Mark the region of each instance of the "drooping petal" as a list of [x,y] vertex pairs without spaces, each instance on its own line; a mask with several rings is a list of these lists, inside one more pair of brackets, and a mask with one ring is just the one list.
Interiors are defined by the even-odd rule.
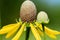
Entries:
[[32,32],[33,33],[35,38],[37,39],[35,40],[41,40],[40,36],[37,30],[33,25],[31,22],[30,25]]
[[37,22],[35,22],[36,26],[40,28],[42,30],[43,30],[42,27],[42,25]]
[[60,34],[60,32],[55,30],[50,29],[45,26],[44,25],[45,29],[45,32],[48,36],[52,38],[56,38],[56,35]]
[[19,23],[14,23],[16,24],[11,24],[4,26],[3,27],[0,31],[0,34],[4,34],[7,33],[15,28]]
[[22,25],[22,26],[19,30],[17,34],[16,33],[15,38],[14,36],[12,40],[18,40],[24,30],[26,23],[25,23],[23,24]]
[[38,29],[39,34],[43,36],[44,36],[43,32]]
[[55,30],[50,29],[45,26],[45,30],[49,32],[49,33],[56,34],[54,35],[60,34],[60,32]]
[[47,32],[45,33],[51,38],[52,38],[56,39],[56,35],[51,34]]
[[13,31],[8,32],[8,35],[7,33],[6,38],[8,38],[14,34],[18,29],[22,23],[21,22],[16,26],[17,27],[12,30]]

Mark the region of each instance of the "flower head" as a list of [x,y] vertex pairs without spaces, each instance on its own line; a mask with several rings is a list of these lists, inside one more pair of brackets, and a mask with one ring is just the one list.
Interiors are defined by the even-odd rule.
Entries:
[[47,13],[43,11],[40,11],[37,16],[37,21],[41,23],[49,23],[49,19]]
[[30,22],[35,20],[36,16],[36,12],[37,12],[35,4],[31,1],[28,0],[23,2],[21,7],[20,10],[20,17],[23,22]]
[[[29,28],[31,28],[31,30],[36,40],[41,40],[41,36],[44,36],[43,28],[42,28],[43,26],[42,26],[42,23],[49,23],[49,18],[48,18],[48,15],[46,14],[46,12],[42,11],[40,13],[38,13],[38,15],[37,15],[37,21],[33,21],[36,20],[35,18],[36,18],[36,9],[34,3],[28,0],[26,1],[22,5],[20,13],[21,12],[20,17],[21,17],[20,21],[17,21],[17,23],[14,23],[14,24],[9,24],[2,27],[2,29],[0,29],[0,34],[6,34],[6,38],[8,38],[15,34],[14,33],[16,33],[16,35],[12,38],[12,40],[18,40],[20,36],[20,38],[23,32],[24,32],[24,30],[27,27],[27,24],[29,26]],[[45,32],[50,37],[55,39],[56,38],[56,35],[60,34],[60,32],[55,30],[49,29],[48,27],[44,26]],[[28,31],[28,30],[25,30]],[[18,30],[18,29],[20,29]],[[29,25],[28,24],[29,24]],[[18,31],[18,32],[17,31]],[[16,32],[17,32],[17,33]]]

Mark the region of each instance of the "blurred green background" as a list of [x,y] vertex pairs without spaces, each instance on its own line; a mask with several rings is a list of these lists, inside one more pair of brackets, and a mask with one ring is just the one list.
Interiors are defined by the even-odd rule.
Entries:
[[[48,15],[50,20],[50,23],[46,25],[48,27],[55,30],[60,31],[60,0],[30,0],[34,2],[37,8],[37,14],[39,11],[43,11],[47,12]],[[0,28],[2,28],[2,26],[12,23],[15,23],[17,21],[14,19],[18,19],[20,16],[20,10],[21,4],[26,0],[0,0]],[[5,38],[5,35],[0,35],[0,40],[11,40],[12,37],[8,39]],[[32,33],[30,32],[29,40],[35,40],[35,39]],[[25,34],[27,33],[24,32],[21,37],[20,40],[25,40]],[[49,38],[46,34],[45,38],[47,38],[45,40],[56,40],[54,39]],[[57,40],[60,40],[60,35],[57,35]],[[43,38],[43,37],[41,38],[44,40]]]

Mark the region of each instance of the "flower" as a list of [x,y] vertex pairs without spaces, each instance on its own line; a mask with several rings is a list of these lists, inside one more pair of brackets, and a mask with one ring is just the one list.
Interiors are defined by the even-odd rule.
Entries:
[[[45,26],[44,25],[45,33],[51,38],[56,39],[56,35],[60,34],[60,32],[55,30],[53,30]],[[35,22],[36,26],[39,27],[43,32],[42,26],[40,25],[43,25],[38,23],[38,22]],[[40,32],[42,36],[44,34]]]
[[[6,34],[7,32],[6,38],[8,38],[12,35],[19,29],[19,31],[17,33],[12,39],[13,40],[18,40],[24,30],[24,28],[25,28],[27,23],[26,22],[22,24],[21,20],[20,22],[14,23],[16,24],[11,24],[4,26],[3,27],[0,31],[0,34]],[[37,40],[41,40],[40,36],[37,30],[31,22],[30,24],[31,30],[34,35],[36,39]],[[20,30],[19,27],[21,27]],[[22,25],[23,26],[21,26],[21,25]]]
[[[42,30],[43,30],[41,24],[40,24],[40,26],[39,26],[39,23],[45,23],[45,24],[48,24],[49,23],[49,19],[47,13],[43,11],[41,11],[38,13],[38,15],[37,15],[37,22],[34,23]],[[44,26],[44,30],[45,32],[49,37],[54,38],[56,39],[56,36],[57,34],[60,34],[60,32],[57,31],[55,30],[50,29],[48,27]],[[38,23],[37,22],[38,22]]]
[[[17,34],[12,38],[12,40],[18,40],[22,33],[22,34],[26,26],[26,25],[28,23],[24,22],[23,24],[22,21],[19,21],[19,22],[13,24],[8,24],[9,25],[3,26],[2,29],[0,29],[0,34],[6,34],[6,38],[8,38],[10,37],[15,33],[17,32]],[[42,24],[39,23],[37,22],[34,22],[34,24],[33,23],[29,23],[29,26],[30,26],[31,30],[35,38],[36,38],[36,40],[41,40],[41,36],[44,36],[44,34],[43,34]],[[56,38],[56,35],[60,34],[60,32],[58,31],[47,28],[45,25],[44,28],[45,28],[45,33],[50,37],[55,39]],[[19,29],[19,30],[18,30]],[[18,31],[18,32],[17,31]]]
[[[16,35],[12,38],[12,40],[18,40],[21,35],[23,33],[24,29],[26,29],[27,25],[31,28],[31,30],[36,40],[41,40],[41,36],[44,36],[44,32],[50,37],[56,39],[56,35],[60,34],[60,32],[59,31],[53,30],[48,28],[48,27],[44,26],[44,32],[43,32],[43,26],[42,26],[42,23],[47,23],[48,24],[49,23],[48,15],[46,14],[46,12],[42,11],[40,13],[38,13],[38,15],[37,15],[37,20],[35,19],[36,18],[36,9],[34,3],[28,0],[28,1],[27,0],[22,4],[22,7],[21,7],[21,13],[20,16],[21,16],[21,18],[19,22],[17,21],[17,23],[14,23],[14,24],[8,24],[8,25],[3,26],[2,28],[0,29],[0,34],[6,34],[6,38],[8,38],[15,34],[14,33],[16,33]],[[25,12],[23,12],[25,10]],[[29,4],[26,4],[29,3]],[[27,5],[27,8],[26,5]],[[28,31],[28,30],[25,30]],[[24,3],[26,3],[24,4]],[[29,7],[31,7],[29,8]],[[22,16],[24,16],[22,17]],[[34,21],[34,20],[36,20]],[[18,29],[20,29],[18,30]],[[22,14],[23,13],[23,14]],[[26,15],[27,15],[27,16]],[[29,24],[29,25],[28,24]],[[17,31],[18,31],[18,32]],[[17,32],[17,33],[16,32]]]
[[47,13],[43,11],[40,11],[37,16],[37,21],[41,23],[49,23],[49,19]]

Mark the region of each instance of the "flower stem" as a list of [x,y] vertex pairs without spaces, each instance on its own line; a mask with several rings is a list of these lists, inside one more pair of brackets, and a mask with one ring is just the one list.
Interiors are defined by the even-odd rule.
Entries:
[[29,39],[30,27],[26,27],[26,40],[28,40]]
[[45,30],[43,22],[42,25],[44,36],[44,40],[46,39],[45,36]]
[[43,32],[45,31],[44,28],[44,24],[42,24]]

